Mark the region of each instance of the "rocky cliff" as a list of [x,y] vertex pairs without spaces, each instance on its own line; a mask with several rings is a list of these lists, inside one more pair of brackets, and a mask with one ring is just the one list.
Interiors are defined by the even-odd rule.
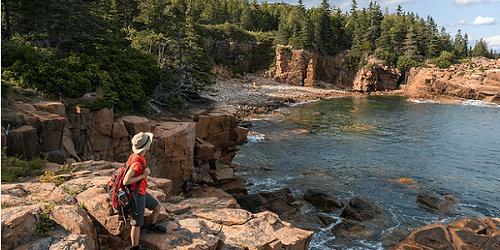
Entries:
[[182,122],[152,120],[138,116],[129,116],[119,117],[114,114],[113,109],[105,108],[94,110],[78,106],[66,107],[62,102],[39,102],[34,104],[17,102],[3,110],[3,122],[8,128],[2,132],[2,146],[7,147],[7,155],[16,156],[29,159],[40,156],[51,162],[61,163],[85,160],[101,160],[125,162],[131,150],[130,138],[137,133],[151,131],[154,135],[151,151],[147,155],[153,176],[171,179],[174,183],[174,192],[178,193],[188,189],[194,183],[203,183],[221,187],[236,193],[246,193],[243,179],[234,176],[231,166],[231,162],[237,151],[237,146],[245,142],[248,130],[238,126],[238,122],[229,108],[222,107],[217,110],[194,115]]
[[412,68],[407,77],[407,84],[403,88],[407,96],[414,98],[429,98],[441,95],[469,99],[483,100],[489,102],[495,102],[500,103],[500,59],[494,60],[483,58],[474,58],[469,62],[453,65],[449,68],[445,69],[441,69],[433,67],[429,68]]
[[335,56],[322,56],[306,50],[298,50],[294,49],[290,46],[277,45],[276,52],[274,77],[279,82],[293,85],[304,86],[314,86],[344,88],[351,89],[354,74],[349,71],[345,65],[345,53],[341,53]]
[[137,116],[117,116],[112,109],[105,108],[94,110],[78,106],[68,107],[59,102],[38,102],[34,104],[15,102],[4,110],[2,138],[2,145],[7,148],[8,155],[30,158],[41,156],[52,162],[66,163],[67,165],[47,164],[47,178],[18,183],[2,184],[2,245],[9,249],[122,249],[127,247],[130,227],[111,207],[108,193],[105,188],[113,172],[122,165],[130,152],[130,137],[139,132],[150,131],[155,135],[152,146],[147,156],[153,177],[149,177],[148,191],[162,203],[163,209],[160,219],[168,230],[166,235],[141,234],[141,240],[153,249],[306,249],[312,237],[312,232],[296,228],[271,212],[250,213],[240,208],[234,197],[247,195],[244,179],[235,175],[235,167],[231,164],[240,144],[246,141],[248,130],[240,126],[230,107],[222,107],[189,115],[179,121],[166,121]]
[[391,90],[395,90],[399,88],[401,73],[396,69],[383,65],[382,62],[371,58],[366,66],[358,70],[358,71],[352,85],[352,90],[356,91],[365,92],[382,91]]

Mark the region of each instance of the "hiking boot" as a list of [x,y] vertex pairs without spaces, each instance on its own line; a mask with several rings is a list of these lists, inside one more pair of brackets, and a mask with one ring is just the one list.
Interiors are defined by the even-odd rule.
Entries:
[[162,234],[166,233],[167,230],[166,229],[164,226],[156,223],[157,224],[153,224],[147,225],[146,230],[149,232],[157,233]]
[[139,244],[139,245],[134,248],[135,247],[131,247],[130,250],[151,250],[151,249],[141,244]]

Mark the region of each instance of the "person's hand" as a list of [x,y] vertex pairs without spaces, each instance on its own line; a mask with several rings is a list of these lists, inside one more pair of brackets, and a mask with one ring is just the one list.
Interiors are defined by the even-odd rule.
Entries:
[[149,168],[147,168],[145,169],[143,174],[145,178],[149,176],[151,172]]

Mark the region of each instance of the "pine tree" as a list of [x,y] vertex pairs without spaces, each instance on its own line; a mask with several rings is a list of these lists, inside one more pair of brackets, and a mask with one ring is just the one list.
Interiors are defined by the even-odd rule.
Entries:
[[488,49],[486,42],[481,38],[475,45],[471,53],[473,57],[474,56],[477,57],[481,56],[483,57],[487,57],[489,56]]
[[336,39],[332,25],[330,5],[329,6],[328,0],[323,0],[321,4],[320,10],[320,14],[316,22],[315,31],[315,42],[316,44],[315,49],[320,53],[326,55],[328,54],[331,55],[338,53],[338,49],[336,47],[334,42]]
[[414,59],[416,58],[418,54],[417,37],[414,31],[414,28],[410,26],[410,27],[407,33],[404,43],[403,52],[404,50],[404,55],[409,58]]
[[467,45],[465,40],[461,33],[461,32],[460,28],[457,32],[457,33],[454,40],[453,47],[454,55],[458,58],[462,58],[466,56],[467,49]]

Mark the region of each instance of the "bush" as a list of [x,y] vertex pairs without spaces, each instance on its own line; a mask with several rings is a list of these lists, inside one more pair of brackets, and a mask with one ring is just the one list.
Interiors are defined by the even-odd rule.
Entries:
[[236,25],[228,23],[223,24],[211,25],[198,25],[197,28],[202,37],[209,37],[215,40],[226,40],[244,42],[252,42],[256,41],[256,37],[251,33],[243,29]]
[[403,55],[399,57],[397,63],[396,67],[401,71],[406,71],[410,68],[412,67],[416,67],[421,65],[419,62],[412,58]]
[[2,182],[11,182],[16,180],[21,177],[32,177],[40,175],[42,172],[42,168],[46,165],[46,161],[39,158],[35,158],[31,160],[25,160],[19,159],[15,157],[8,157],[2,156],[1,179]]
[[53,229],[55,225],[55,223],[50,217],[50,213],[53,208],[53,207],[52,203],[51,205],[47,205],[40,214],[36,224],[36,232],[37,236],[42,237],[47,237]]
[[109,47],[97,48],[94,56],[82,53],[73,53],[62,55],[51,49],[42,49],[28,45],[18,40],[12,40],[2,42],[2,64],[3,70],[2,77],[24,88],[33,88],[57,98],[62,97],[77,98],[88,92],[98,91],[106,101],[115,106],[120,110],[142,111],[147,95],[151,94],[154,88],[161,79],[162,73],[153,56],[141,52],[135,49],[129,48],[121,49]]
[[439,57],[432,59],[431,62],[440,68],[446,68],[450,67],[453,63],[454,59],[454,57],[452,53],[447,51],[442,51]]

